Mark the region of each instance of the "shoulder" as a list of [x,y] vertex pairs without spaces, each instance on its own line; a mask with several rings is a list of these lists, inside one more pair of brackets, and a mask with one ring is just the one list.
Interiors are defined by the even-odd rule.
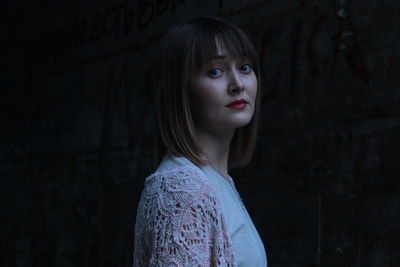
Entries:
[[164,176],[163,177],[169,176],[179,178],[185,178],[189,175],[191,175],[197,177],[202,176],[202,174],[199,168],[193,165],[177,165],[179,166],[175,166],[155,171],[155,172],[146,178],[146,183],[152,180],[156,177]]
[[146,178],[145,183],[145,190],[148,190],[151,195],[151,191],[157,191],[162,190],[164,192],[176,192],[180,191],[193,192],[193,193],[206,191],[210,193],[214,191],[208,179],[202,171],[197,167],[189,165],[182,166],[178,166],[171,168],[155,172]]
[[188,165],[186,166],[180,166],[169,169],[165,169],[161,171],[157,171],[148,177],[147,177],[141,199],[141,205],[145,205],[147,209],[162,209],[167,214],[175,216],[183,215],[181,213],[190,208],[198,209],[213,210],[213,213],[219,213],[220,201],[215,189],[209,182],[208,178],[205,175],[199,168]]
[[185,165],[157,171],[146,178],[145,186],[139,206],[137,214],[135,230],[135,257],[137,261],[145,262],[144,266],[164,266],[173,262],[180,266],[208,266],[212,263],[220,262],[225,263],[234,262],[230,241],[226,231],[224,219],[220,210],[219,198],[206,176],[199,168],[189,165]]

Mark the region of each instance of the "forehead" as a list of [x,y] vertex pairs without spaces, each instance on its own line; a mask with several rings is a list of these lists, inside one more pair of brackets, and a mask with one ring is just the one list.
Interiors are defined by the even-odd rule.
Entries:
[[249,54],[246,48],[237,44],[235,46],[235,40],[230,40],[230,38],[221,38],[215,37],[214,41],[215,45],[210,47],[202,60],[209,61],[216,59],[232,59],[241,58],[247,56]]
[[214,64],[214,63],[218,63],[220,62],[224,64],[242,64],[242,62],[246,61],[250,61],[251,63],[251,60],[245,57],[240,57],[240,58],[225,54],[219,54],[217,55],[211,58],[211,59],[203,65],[203,67],[207,67]]
[[220,44],[220,43],[217,39],[216,44],[216,50],[215,48],[214,54],[210,53],[210,57],[205,60],[208,61],[208,62],[218,60],[231,60],[237,57],[237,54],[236,56],[232,55],[232,53],[226,49],[223,44]]
[[194,52],[191,56],[192,67],[194,67],[195,71],[199,72],[203,66],[217,60],[234,61],[244,59],[248,59],[254,61],[251,49],[245,42],[237,37],[236,39],[229,35],[225,36],[215,36],[210,37],[206,38],[199,38],[193,48],[192,52]]

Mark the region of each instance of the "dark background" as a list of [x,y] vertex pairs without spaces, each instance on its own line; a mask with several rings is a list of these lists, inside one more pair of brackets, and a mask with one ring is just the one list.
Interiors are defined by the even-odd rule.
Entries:
[[231,21],[248,32],[259,53],[263,74],[262,122],[258,147],[252,164],[247,168],[231,173],[265,244],[271,267],[340,266],[400,266],[400,92],[399,88],[400,52],[400,2],[396,0],[379,1],[307,0],[196,1],[192,0],[44,1],[2,1],[0,5],[1,40],[0,45],[0,115],[1,121],[0,144],[0,266],[131,266],[136,208],[145,177],[152,172],[152,103],[149,85],[156,44],[165,28],[201,15],[216,15]]

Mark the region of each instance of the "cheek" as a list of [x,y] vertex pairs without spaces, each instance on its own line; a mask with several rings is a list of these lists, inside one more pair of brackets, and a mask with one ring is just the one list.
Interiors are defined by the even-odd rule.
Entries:
[[196,87],[192,88],[192,93],[193,101],[197,103],[195,104],[200,104],[203,106],[208,106],[210,107],[216,104],[218,104],[219,96],[218,91],[219,85],[214,82],[199,82]]
[[254,76],[249,83],[248,87],[250,96],[251,97],[255,100],[255,99],[257,95],[258,87],[258,83],[257,79],[254,74]]
[[196,85],[191,88],[189,98],[190,96],[191,110],[192,112],[195,117],[203,117],[203,114],[206,109],[207,111],[207,106],[210,105],[210,101],[212,97],[210,96],[210,92],[204,83],[201,83],[197,82]]

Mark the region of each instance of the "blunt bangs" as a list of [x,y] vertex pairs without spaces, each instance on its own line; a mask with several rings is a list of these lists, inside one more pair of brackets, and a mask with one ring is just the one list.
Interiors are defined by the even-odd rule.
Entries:
[[211,19],[206,17],[193,20],[188,23],[194,33],[188,48],[189,51],[187,60],[188,68],[193,71],[192,74],[198,74],[203,66],[211,61],[214,57],[219,55],[219,51],[226,51],[231,58],[244,58],[251,60],[252,64],[256,65],[254,70],[257,75],[258,73],[257,56],[254,48],[251,42],[245,34],[238,28],[219,19],[213,18]]

